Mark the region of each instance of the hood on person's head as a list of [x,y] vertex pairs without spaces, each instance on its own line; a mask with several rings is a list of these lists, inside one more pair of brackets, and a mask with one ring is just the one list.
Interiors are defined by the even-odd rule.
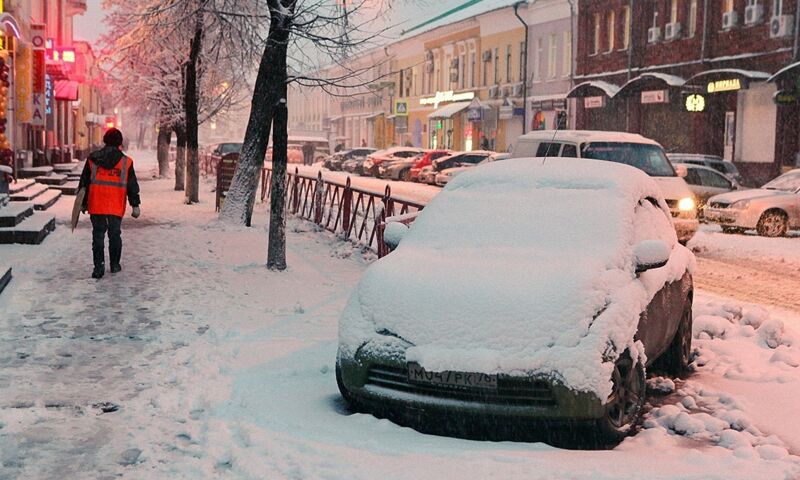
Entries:
[[103,137],[103,141],[105,145],[109,146],[118,147],[122,146],[123,142],[123,138],[122,134],[117,128],[111,128],[107,130]]
[[115,128],[111,128],[104,134],[103,139],[105,146],[99,150],[91,153],[89,157],[94,163],[103,168],[113,168],[120,160],[124,156],[120,148],[123,143],[123,138],[121,132]]

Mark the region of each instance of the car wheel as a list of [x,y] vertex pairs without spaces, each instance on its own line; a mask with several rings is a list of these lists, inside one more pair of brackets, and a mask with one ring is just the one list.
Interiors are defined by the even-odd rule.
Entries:
[[759,235],[767,237],[779,237],[785,235],[787,228],[787,218],[785,213],[779,210],[770,210],[762,214],[762,215],[758,222],[756,230]]
[[639,420],[645,399],[646,388],[645,383],[645,373],[643,365],[639,362],[634,363],[627,351],[616,361],[612,375],[612,392],[605,406],[605,414],[598,422],[600,440],[605,446],[616,445],[632,432]]
[[740,234],[744,232],[744,229],[737,227],[731,227],[723,226],[722,228],[722,232],[726,234]]
[[399,178],[401,181],[410,182],[411,180],[411,174],[409,169],[405,169],[407,170],[404,170],[400,173]]
[[667,351],[663,354],[659,360],[668,374],[675,377],[679,377],[687,372],[690,363],[690,359],[692,344],[692,312],[691,301],[687,299],[687,305],[684,309],[682,316],[675,335]]
[[338,388],[343,398],[350,408],[355,408],[355,403],[354,399],[345,386],[343,382],[342,377],[341,368],[339,363],[337,360],[335,368],[335,374]]

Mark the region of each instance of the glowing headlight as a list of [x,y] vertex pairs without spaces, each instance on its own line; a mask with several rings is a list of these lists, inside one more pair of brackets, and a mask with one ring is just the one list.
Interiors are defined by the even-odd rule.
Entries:
[[679,200],[678,205],[678,209],[683,212],[693,211],[696,207],[694,199],[690,197],[686,197]]
[[742,200],[732,203],[729,208],[741,210],[748,208],[750,203],[750,200]]

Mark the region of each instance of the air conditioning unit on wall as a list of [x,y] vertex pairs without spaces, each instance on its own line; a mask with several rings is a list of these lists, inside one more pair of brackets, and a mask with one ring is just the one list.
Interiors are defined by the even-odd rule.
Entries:
[[681,33],[681,24],[678,22],[673,22],[665,24],[665,40],[670,41],[679,38]]
[[496,85],[491,87],[488,90],[488,96],[491,98],[498,98],[502,93],[502,92],[499,86]]
[[652,44],[655,43],[659,42],[661,38],[661,31],[660,27],[652,27],[648,29],[648,43]]
[[482,58],[483,62],[487,62],[491,61],[492,58],[492,54],[491,50],[487,50],[483,52]]
[[722,19],[722,28],[726,30],[736,27],[738,24],[738,13],[735,11],[724,12]]
[[745,19],[744,21],[745,25],[754,25],[760,23],[763,17],[763,6],[758,4],[748,5],[745,9]]
[[793,15],[781,15],[773,17],[770,21],[770,38],[776,38],[785,37],[791,34],[793,29]]

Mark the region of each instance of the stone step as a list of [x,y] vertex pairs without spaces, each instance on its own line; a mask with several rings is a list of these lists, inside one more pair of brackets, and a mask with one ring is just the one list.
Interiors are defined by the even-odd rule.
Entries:
[[5,265],[0,264],[0,292],[1,294],[10,281],[12,277],[12,268]]
[[55,172],[60,173],[67,173],[73,171],[79,164],[79,162],[69,162],[67,163],[57,163],[52,165]]
[[47,236],[51,232],[55,229],[55,215],[40,212],[36,212],[16,226],[7,228],[0,228],[0,244],[9,244],[13,243],[22,244],[40,244]]
[[0,210],[0,228],[14,227],[24,220],[27,217],[33,214],[34,205],[32,203],[16,202],[11,202]]
[[36,182],[32,179],[21,179],[14,183],[9,184],[9,193],[12,195],[21,191],[29,187]]
[[35,177],[35,181],[42,184],[47,185],[60,185],[67,182],[69,176],[62,174],[55,173],[45,176],[41,176]]
[[67,195],[76,195],[78,190],[79,182],[77,181],[69,181],[65,183],[60,185],[54,185],[50,187],[53,189],[60,190],[62,194]]
[[20,178],[31,178],[48,175],[53,172],[53,166],[41,166],[39,167],[25,167],[17,169],[17,176]]
[[30,201],[43,193],[48,190],[48,186],[40,184],[33,184],[27,188],[10,196],[12,201]]
[[62,196],[62,192],[57,189],[50,189],[42,194],[38,196],[33,200],[34,208],[36,210],[43,211],[48,209],[58,201]]

